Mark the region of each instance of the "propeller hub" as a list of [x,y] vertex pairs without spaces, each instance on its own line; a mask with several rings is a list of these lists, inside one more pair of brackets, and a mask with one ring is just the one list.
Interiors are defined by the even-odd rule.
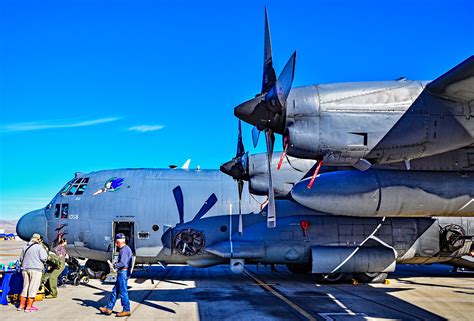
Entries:
[[221,172],[230,176],[236,180],[244,180],[248,181],[249,179],[249,175],[248,168],[244,162],[243,163],[242,157],[234,157],[233,159],[221,165],[220,168]]
[[286,108],[281,107],[278,101],[274,100],[274,104],[270,101],[266,101],[264,95],[259,95],[259,96],[249,100],[239,105],[234,108],[234,115],[238,118],[245,122],[253,125],[260,129],[270,129],[275,132],[281,134],[284,132],[286,125]]

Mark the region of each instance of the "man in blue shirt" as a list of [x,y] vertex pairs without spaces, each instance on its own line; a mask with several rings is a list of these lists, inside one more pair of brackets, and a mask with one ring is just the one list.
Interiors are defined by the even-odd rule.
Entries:
[[106,315],[111,315],[117,299],[117,296],[120,296],[123,311],[116,314],[116,317],[124,317],[131,316],[127,285],[128,278],[130,274],[130,270],[132,267],[132,252],[129,246],[125,244],[125,235],[122,233],[118,233],[115,238],[116,240],[116,247],[120,249],[118,258],[118,262],[113,264],[109,262],[111,269],[117,270],[117,276],[115,285],[113,289],[108,303],[106,307],[100,307],[99,310]]

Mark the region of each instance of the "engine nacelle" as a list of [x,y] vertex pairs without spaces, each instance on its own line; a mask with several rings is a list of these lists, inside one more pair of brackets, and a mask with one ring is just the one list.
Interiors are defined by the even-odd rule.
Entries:
[[374,164],[385,164],[421,158],[447,152],[471,145],[474,141],[474,132],[469,112],[462,103],[441,99],[423,91],[425,84],[415,81],[386,81],[380,82],[342,83],[318,85],[298,88],[294,88],[288,98],[286,113],[287,117],[285,134],[289,142],[288,154],[295,157],[311,159],[323,157],[327,165],[345,166],[356,164],[362,157]]
[[[280,199],[288,196],[295,183],[299,182],[314,165],[317,161],[313,160],[298,159],[288,156],[283,161],[280,170],[277,170],[277,168],[281,153],[274,153],[271,164],[274,191],[275,193],[275,197]],[[249,192],[256,195],[268,195],[268,172],[267,155],[264,153],[249,156]]]

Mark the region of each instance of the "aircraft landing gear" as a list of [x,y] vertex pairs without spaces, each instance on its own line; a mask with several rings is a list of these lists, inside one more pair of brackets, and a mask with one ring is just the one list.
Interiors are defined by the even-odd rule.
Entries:
[[353,273],[353,275],[354,279],[361,283],[384,283],[388,275],[388,273],[376,272],[372,273],[366,272],[368,273]]
[[350,274],[346,273],[334,273],[332,274],[313,274],[313,276],[316,282],[321,283],[339,283],[344,282],[348,280],[350,276]]
[[88,259],[85,264],[84,269],[87,275],[90,279],[98,279],[110,273],[110,269],[107,263],[105,262]]
[[309,263],[305,264],[286,264],[287,267],[290,272],[297,274],[307,274],[311,272],[312,267],[313,266]]

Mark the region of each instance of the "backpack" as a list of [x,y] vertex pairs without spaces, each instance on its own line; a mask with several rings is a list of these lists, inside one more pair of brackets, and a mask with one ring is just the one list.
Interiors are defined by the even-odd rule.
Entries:
[[61,264],[61,259],[59,256],[52,252],[49,252],[48,254],[47,265],[49,265],[51,269],[51,270],[58,269],[60,268]]

